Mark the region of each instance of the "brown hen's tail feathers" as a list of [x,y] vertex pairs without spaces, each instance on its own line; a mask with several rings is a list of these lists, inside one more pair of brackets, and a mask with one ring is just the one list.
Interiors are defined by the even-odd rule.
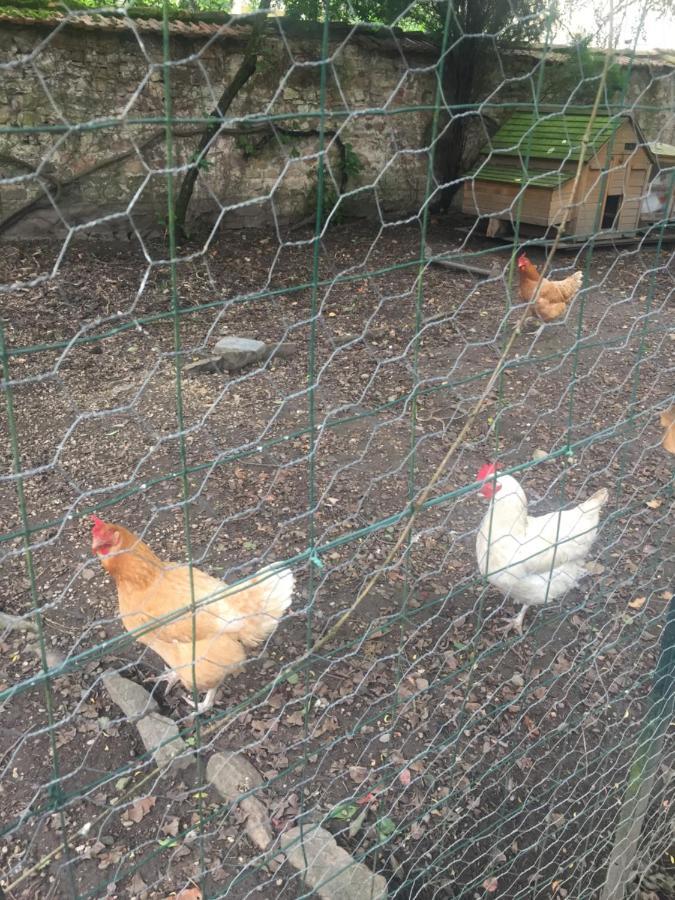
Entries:
[[574,285],[576,291],[580,290],[583,280],[583,271],[576,271],[570,278],[570,279]]

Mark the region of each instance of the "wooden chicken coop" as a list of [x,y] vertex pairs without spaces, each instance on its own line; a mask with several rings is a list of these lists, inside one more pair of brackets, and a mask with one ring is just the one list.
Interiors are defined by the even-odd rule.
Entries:
[[[536,235],[562,223],[565,208],[570,206],[574,181],[589,120],[589,113],[542,112],[539,116],[530,111],[514,113],[482,149],[478,162],[467,175],[463,189],[462,208],[464,213],[488,219],[488,236],[509,232],[518,218],[522,234]],[[575,206],[570,210],[565,229],[566,237],[583,238],[601,231],[610,232],[613,238],[619,233],[633,233],[638,227],[642,199],[647,195],[654,158],[636,122],[627,115],[597,115],[592,125]]]

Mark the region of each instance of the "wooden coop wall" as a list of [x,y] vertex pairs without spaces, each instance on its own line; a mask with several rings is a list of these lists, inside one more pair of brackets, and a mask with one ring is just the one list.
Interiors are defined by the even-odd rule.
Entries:
[[[616,132],[613,141],[609,142],[591,159],[583,174],[579,211],[571,220],[568,232],[581,236],[590,235],[601,228],[606,198],[602,203],[602,207],[598,215],[598,207],[604,180],[605,196],[621,194],[623,199],[613,231],[631,231],[637,228],[640,214],[641,199],[647,194],[651,161],[644,147],[637,146],[640,141],[631,122],[625,121]],[[612,153],[610,165],[611,170],[603,181],[601,176],[611,147]]]
[[483,181],[477,179],[464,184],[462,200],[462,210],[466,215],[495,216],[507,220],[511,219],[509,212],[520,189],[519,185],[502,183],[491,181]]

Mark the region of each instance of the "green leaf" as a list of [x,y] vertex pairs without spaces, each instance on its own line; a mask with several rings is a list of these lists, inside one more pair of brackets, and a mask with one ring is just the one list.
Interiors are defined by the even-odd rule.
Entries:
[[289,684],[293,685],[297,684],[299,680],[299,676],[297,672],[293,672],[286,676],[286,680]]
[[174,838],[167,837],[169,838],[158,839],[158,843],[160,847],[166,848],[173,847],[177,845],[178,841]]
[[329,814],[329,818],[349,821],[358,811],[358,805],[351,803],[353,804],[345,804],[334,807]]
[[376,829],[381,840],[389,836],[395,832],[397,827],[396,823],[390,817],[383,817],[376,822]]

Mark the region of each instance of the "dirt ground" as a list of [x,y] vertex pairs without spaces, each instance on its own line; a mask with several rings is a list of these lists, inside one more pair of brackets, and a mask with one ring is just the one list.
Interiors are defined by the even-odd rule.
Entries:
[[[215,750],[240,749],[266,778],[262,797],[278,832],[300,822],[321,822],[357,857],[387,877],[392,898],[593,898],[602,882],[628,765],[645,712],[673,575],[672,463],[663,450],[657,412],[672,402],[675,317],[672,247],[594,251],[587,290],[575,299],[566,320],[517,336],[508,366],[431,492],[435,502],[417,516],[410,540],[383,571],[382,564],[405,524],[408,499],[428,482],[483,393],[516,317],[501,272],[508,258],[498,245],[472,240],[481,265],[500,264],[500,276],[487,280],[438,266],[419,266],[420,232],[416,225],[373,228],[352,223],[334,228],[320,245],[317,290],[312,290],[313,244],[308,233],[232,232],[176,267],[179,313],[173,316],[171,272],[159,247],[120,246],[102,244],[2,246],[3,316],[12,405],[3,407],[0,477],[2,609],[18,616],[40,607],[47,666],[74,665],[44,682],[36,635],[14,630],[0,634],[0,801],[3,811],[2,883],[8,898],[89,897],[156,898],[199,886],[204,897],[304,897],[311,893],[290,865],[262,859],[246,838],[241,819],[205,782],[204,763]],[[185,519],[196,564],[229,582],[270,561],[299,557],[294,607],[263,652],[222,687],[213,715],[195,724],[179,690],[154,689],[161,711],[179,721],[193,747],[204,745],[200,761],[184,772],[157,773],[146,757],[135,726],[110,701],[100,677],[110,667],[150,687],[163,662],[138,644],[121,642],[114,587],[92,555],[86,513],[94,511],[137,532],[166,559],[186,560]],[[524,637],[504,637],[498,629],[511,606],[476,574],[474,541],[485,503],[475,492],[463,491],[487,457],[513,467],[555,452],[518,476],[536,513],[577,502],[604,485],[612,494],[593,554],[593,574],[563,600],[528,613]],[[220,334],[294,343],[292,351],[236,374],[205,374],[176,382],[176,367],[206,354]],[[666,797],[650,808],[636,898],[665,898],[673,883]],[[376,571],[381,577],[338,635],[296,675],[270,689],[275,672],[304,652],[347,608]],[[438,220],[428,236],[433,248],[456,247],[466,235]],[[569,252],[556,258],[560,278],[584,262]]]

